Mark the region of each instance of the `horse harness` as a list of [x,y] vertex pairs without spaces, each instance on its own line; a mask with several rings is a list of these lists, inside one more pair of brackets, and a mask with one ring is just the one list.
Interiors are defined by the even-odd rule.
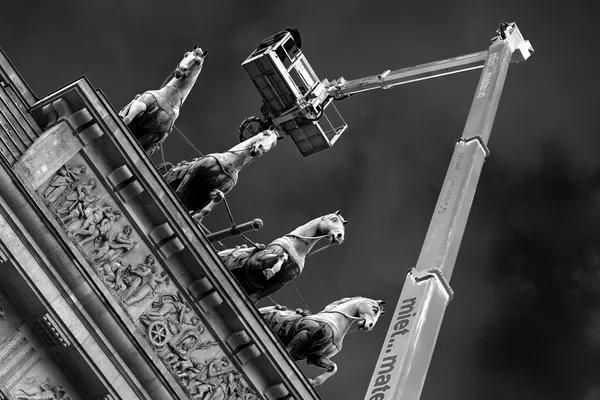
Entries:
[[[322,311],[319,313],[335,313],[339,314],[352,321],[364,321],[366,324],[366,319],[364,318],[351,316],[341,311],[335,310],[331,310],[329,311]],[[346,334],[354,333],[362,329],[357,326],[358,327],[351,331],[346,332],[348,333]]]

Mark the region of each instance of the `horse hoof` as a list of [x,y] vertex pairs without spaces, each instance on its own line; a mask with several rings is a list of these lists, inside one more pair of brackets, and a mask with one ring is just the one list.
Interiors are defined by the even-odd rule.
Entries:
[[273,271],[272,271],[268,269],[266,270],[264,270],[263,273],[265,277],[267,280],[271,279],[274,275]]

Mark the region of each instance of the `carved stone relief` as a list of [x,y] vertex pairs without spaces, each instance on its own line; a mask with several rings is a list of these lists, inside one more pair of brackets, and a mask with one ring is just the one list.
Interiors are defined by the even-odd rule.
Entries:
[[200,319],[177,293],[168,293],[157,298],[140,318],[141,322],[150,341],[163,361],[192,399],[259,399],[253,390],[249,388],[235,368],[235,366],[224,353],[220,345],[205,328]]
[[71,240],[81,251],[97,275],[124,309],[126,313],[145,334],[161,360],[193,400],[236,399],[260,399],[242,376],[225,353],[221,345],[206,327],[202,316],[196,313],[184,299],[173,284],[161,261],[155,258],[146,241],[142,239],[152,235],[138,232],[134,223],[128,221],[112,194],[108,191],[79,154],[73,158],[37,190],[40,195],[51,209]]
[[24,381],[22,386],[18,389],[7,395],[7,400],[71,400],[64,387],[59,385],[54,384],[48,379],[40,383],[35,377],[27,377]]
[[68,236],[80,250],[98,276],[134,320],[138,317],[154,298],[162,293],[170,284],[170,280],[165,270],[156,262],[147,245],[143,244],[129,223],[125,219],[121,210],[113,198],[95,176],[82,158],[75,156],[81,161],[73,161],[60,168],[38,191],[63,227]]
[[4,318],[0,323],[0,399],[5,400],[75,400],[79,398],[75,392],[76,398],[69,396],[68,391],[65,387],[66,380],[51,358],[46,355],[44,347],[35,333],[35,329],[23,320],[12,304],[6,299],[4,294],[0,289],[0,300],[4,305]]

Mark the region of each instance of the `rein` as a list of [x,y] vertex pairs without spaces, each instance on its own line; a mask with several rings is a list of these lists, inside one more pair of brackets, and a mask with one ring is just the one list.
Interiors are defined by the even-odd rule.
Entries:
[[[253,146],[249,146],[238,150],[228,150],[225,152],[223,153],[233,153],[231,154],[241,153],[248,150],[252,149]],[[249,159],[243,163],[240,169],[242,169],[253,162],[257,157],[251,156],[250,159]]]
[[287,236],[297,238],[303,240],[319,240],[328,237],[332,235],[324,235],[312,237],[308,237],[300,235],[292,234],[290,233],[283,236]]
[[[313,239],[318,240],[332,236],[332,234],[317,236],[313,237],[309,237],[296,234],[289,233],[283,236],[287,236],[297,238],[303,240],[311,240]],[[321,219],[321,221],[325,220],[325,216],[324,215]]]
[[[291,234],[287,234],[283,236],[286,237],[296,238],[302,240],[315,240],[317,241],[321,239],[330,237],[333,235],[324,235],[313,237],[306,237],[299,235]],[[316,250],[314,250],[310,252],[305,256],[308,257],[324,250],[332,246],[334,244],[330,243]]]
[[[179,95],[182,91],[182,89],[173,86],[168,84],[171,80],[176,79],[180,80],[185,79],[191,79],[200,74],[202,68],[199,68],[195,74],[191,74],[185,75],[179,78],[175,78],[177,69],[179,68],[179,63],[174,70],[170,73],[158,90],[158,91],[165,88],[169,88],[176,91]],[[176,107],[167,97],[163,96],[171,106]],[[177,107],[181,108],[183,101],[183,96],[180,103]]]
[[[322,311],[319,313],[335,313],[339,314],[352,321],[364,321],[366,324],[366,320],[365,318],[355,317],[349,315],[341,311],[335,310],[332,310],[328,311]],[[363,330],[363,328],[359,328],[358,325],[354,330],[350,330],[346,333],[349,334],[354,333],[360,330]]]

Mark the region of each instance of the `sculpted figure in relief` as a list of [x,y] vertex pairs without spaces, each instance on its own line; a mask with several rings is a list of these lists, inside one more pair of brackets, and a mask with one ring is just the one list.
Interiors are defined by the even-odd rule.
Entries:
[[106,228],[106,224],[99,229],[99,235],[94,239],[95,247],[88,254],[88,256],[95,264],[110,263],[116,260],[121,260],[137,245],[137,241],[132,240],[130,237],[133,228],[129,225],[124,226],[123,230],[116,235],[113,239],[110,239],[107,234],[102,233]]
[[79,241],[82,246],[90,241],[92,241],[101,235],[107,234],[112,227],[113,223],[120,218],[122,214],[119,210],[113,210],[111,205],[105,204],[100,207],[94,207],[86,209],[84,214],[86,217],[79,229],[75,229],[71,227],[67,230],[70,236]]
[[159,285],[163,283],[168,285],[170,281],[168,276],[164,270],[160,276],[153,256],[148,255],[145,263],[140,263],[135,267],[130,263],[128,270],[130,277],[126,283],[127,288],[121,297],[125,305],[133,305],[142,301],[151,296],[156,295]]
[[68,193],[55,205],[54,210],[63,221],[66,226],[74,220],[83,216],[85,208],[92,206],[97,201],[97,197],[94,192],[97,186],[97,181],[92,178],[86,183],[82,183],[76,186],[74,190]]
[[83,174],[87,171],[87,167],[83,165],[76,166],[64,165],[56,173],[51,179],[47,187],[42,194],[46,201],[51,204],[55,203],[79,178]]
[[152,303],[150,311],[146,311],[140,318],[140,322],[147,327],[153,323],[159,321],[164,321],[172,335],[175,335],[179,333],[181,329],[181,323],[186,313],[190,311],[190,309],[182,300],[179,295],[169,294],[165,294],[160,296]]
[[46,381],[38,385],[32,384],[35,380],[35,378],[28,378],[26,381],[28,387],[22,388],[16,390],[12,399],[9,400],[70,400],[70,397],[62,386],[52,385],[48,379]]

